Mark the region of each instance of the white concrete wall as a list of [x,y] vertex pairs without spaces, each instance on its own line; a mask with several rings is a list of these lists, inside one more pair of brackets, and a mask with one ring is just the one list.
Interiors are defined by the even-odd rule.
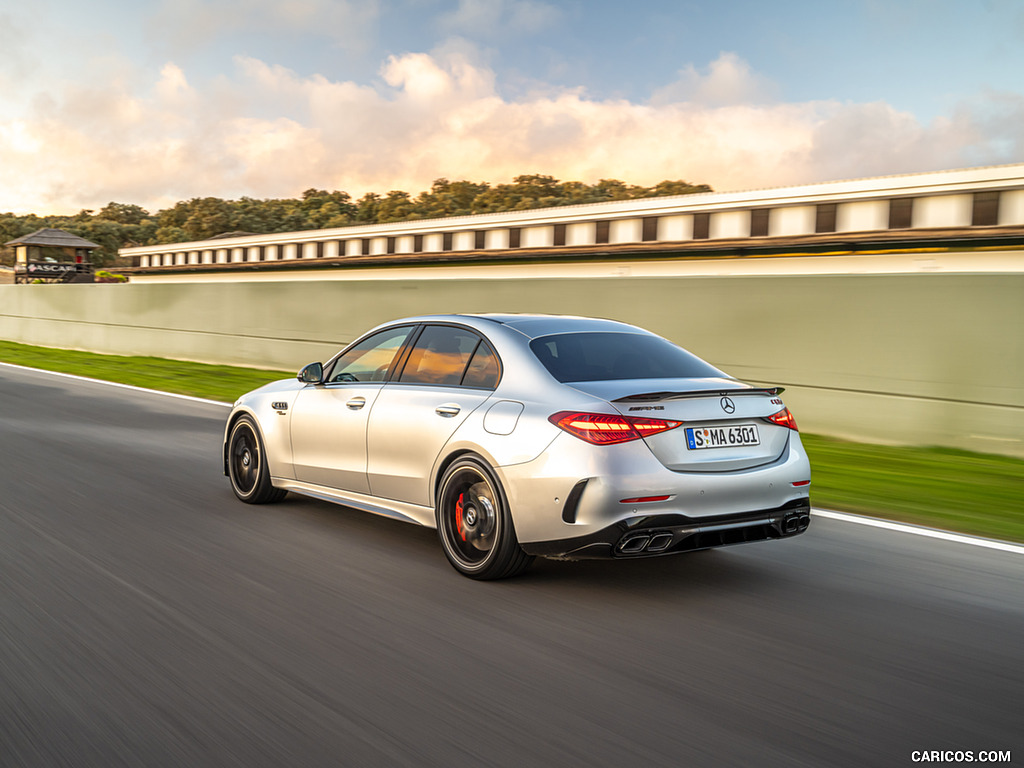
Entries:
[[1002,193],[1000,198],[999,221],[999,225],[1024,225],[1024,190],[1010,190]]
[[423,241],[423,252],[439,252],[443,251],[443,235],[440,233],[432,233],[424,236]]
[[837,205],[836,226],[836,232],[856,232],[888,229],[889,204],[888,200],[872,200],[844,203]]
[[675,215],[662,217],[659,223],[659,240],[673,242],[691,240],[693,236],[693,215]]
[[913,205],[912,225],[915,228],[941,228],[970,226],[972,221],[973,201],[973,195],[945,195],[916,198]]
[[595,244],[596,238],[596,226],[594,223],[587,222],[583,223],[571,223],[566,226],[566,246],[586,246]]
[[[757,276],[636,276],[624,273],[589,279],[528,276],[500,279],[390,278],[336,281],[97,285],[0,285],[0,337],[25,343],[119,354],[146,355],[294,370],[310,360],[324,359],[371,326],[399,316],[431,313],[509,311],[602,315],[647,327],[679,343],[733,375],[754,382],[787,386],[785,399],[803,430],[870,441],[944,445],[1024,456],[1024,334],[1011,332],[1024,327],[1024,272],[1006,274],[783,275]],[[760,329],[770,316],[773,344],[752,329]],[[622,301],[623,295],[644,297],[639,301]]]
[[620,219],[611,221],[609,229],[609,244],[626,243],[632,243],[641,242],[642,238],[642,220],[638,218],[632,218],[628,219]]
[[815,230],[816,214],[816,206],[791,206],[772,209],[769,219],[769,236],[791,236],[813,234]]
[[553,245],[553,226],[541,226],[539,227],[528,227],[521,230],[521,238],[520,245],[525,248],[536,247],[549,247]]
[[475,246],[475,231],[462,231],[453,234],[452,243],[452,249],[455,251],[466,251],[473,250]]
[[750,237],[750,222],[751,216],[749,211],[730,211],[711,214],[709,225],[709,238],[716,239]]
[[487,249],[507,249],[509,242],[509,229],[497,229],[487,230],[485,237],[485,244]]

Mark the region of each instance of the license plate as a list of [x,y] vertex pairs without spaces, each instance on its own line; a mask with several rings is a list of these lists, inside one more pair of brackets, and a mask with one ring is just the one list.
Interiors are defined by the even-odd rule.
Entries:
[[749,424],[723,427],[698,427],[685,429],[688,449],[693,450],[760,445],[758,430],[756,425]]

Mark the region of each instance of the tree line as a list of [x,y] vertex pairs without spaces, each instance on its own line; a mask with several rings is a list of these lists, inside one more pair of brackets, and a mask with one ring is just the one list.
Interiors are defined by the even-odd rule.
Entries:
[[[558,180],[548,175],[520,175],[511,183],[493,185],[483,182],[435,180],[430,189],[413,196],[404,191],[393,190],[384,195],[370,192],[355,200],[346,192],[308,189],[297,199],[252,199],[225,200],[213,197],[193,198],[153,214],[135,204],[111,202],[98,211],[84,210],[70,216],[17,215],[0,213],[0,244],[47,227],[65,230],[100,245],[92,259],[97,266],[116,265],[118,248],[201,240],[228,233],[265,234],[539,208],[713,191],[708,185],[668,179],[648,188],[605,178],[594,184]],[[2,248],[0,263],[13,264],[13,249]]]

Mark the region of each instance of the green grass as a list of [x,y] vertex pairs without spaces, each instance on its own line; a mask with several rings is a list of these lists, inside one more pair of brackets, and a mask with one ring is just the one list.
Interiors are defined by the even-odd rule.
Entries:
[[294,376],[293,372],[185,362],[152,357],[117,356],[31,346],[7,341],[0,341],[0,361],[136,386],[232,403],[241,394],[271,381]]
[[849,511],[996,538],[1024,541],[1024,460],[1001,456],[934,447],[884,446],[843,441],[805,433],[802,437],[812,463],[812,502],[819,507]]
[[[801,436],[812,461],[812,502],[819,507],[848,511],[1007,540],[1024,541],[1024,460],[934,447],[897,447],[848,442],[805,433]],[[126,357],[35,347],[0,340],[0,361],[232,403],[240,395],[270,381],[291,376],[292,372],[182,362],[150,357]]]

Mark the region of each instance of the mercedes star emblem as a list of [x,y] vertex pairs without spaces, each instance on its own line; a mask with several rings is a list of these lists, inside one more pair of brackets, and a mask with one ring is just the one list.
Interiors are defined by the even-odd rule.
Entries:
[[723,410],[728,414],[732,414],[735,410],[735,405],[733,401],[728,397],[722,397],[720,403]]

